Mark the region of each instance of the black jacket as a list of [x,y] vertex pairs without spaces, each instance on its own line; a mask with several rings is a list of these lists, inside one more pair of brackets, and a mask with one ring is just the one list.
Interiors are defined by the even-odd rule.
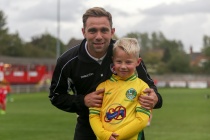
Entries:
[[[58,58],[56,66],[54,71],[50,88],[50,93],[49,97],[53,105],[62,110],[69,112],[77,113],[79,115],[77,124],[81,127],[85,127],[84,132],[86,136],[90,135],[94,135],[91,129],[89,122],[89,112],[88,108],[84,105],[84,99],[85,95],[96,90],[97,85],[109,78],[112,74],[111,68],[113,64],[112,61],[112,51],[114,40],[111,40],[111,42],[106,55],[101,65],[97,62],[91,58],[90,58],[85,49],[85,45],[86,39],[84,39],[81,44],[74,47],[70,49]],[[137,68],[138,76],[144,81],[152,88],[154,89],[157,95],[159,100],[155,107],[156,108],[160,108],[162,105],[162,98],[152,80],[147,72],[143,60]],[[72,90],[74,94],[72,95],[69,94],[69,90]]]

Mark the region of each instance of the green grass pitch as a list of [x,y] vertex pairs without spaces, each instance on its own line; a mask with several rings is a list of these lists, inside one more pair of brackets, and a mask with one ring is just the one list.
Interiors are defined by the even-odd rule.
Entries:
[[[48,93],[26,93],[22,94],[13,94],[14,102],[8,102],[7,107],[7,111],[5,115],[0,115],[0,139],[3,140],[73,140],[73,137],[76,120],[76,114],[64,112],[52,106],[48,98]],[[146,140],[210,140],[210,98],[207,100],[206,95],[210,95],[210,89],[161,89],[160,87],[159,91],[163,97],[164,103],[162,109],[153,109],[153,118],[150,126],[145,129],[145,134]]]

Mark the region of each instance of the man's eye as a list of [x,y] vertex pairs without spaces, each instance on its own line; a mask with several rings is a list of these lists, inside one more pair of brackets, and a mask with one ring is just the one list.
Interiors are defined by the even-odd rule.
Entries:
[[96,31],[96,29],[89,29],[88,32],[91,33],[95,33]]
[[105,33],[109,31],[108,29],[104,28],[100,31],[104,33]]

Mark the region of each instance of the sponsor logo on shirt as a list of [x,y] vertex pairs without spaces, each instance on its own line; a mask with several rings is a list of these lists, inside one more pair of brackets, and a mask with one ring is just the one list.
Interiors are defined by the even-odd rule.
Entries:
[[116,103],[111,105],[107,108],[106,113],[104,119],[105,122],[112,124],[117,124],[121,122],[126,116],[126,108],[119,104]]
[[94,75],[94,73],[91,73],[81,76],[81,79],[89,77],[93,75]]

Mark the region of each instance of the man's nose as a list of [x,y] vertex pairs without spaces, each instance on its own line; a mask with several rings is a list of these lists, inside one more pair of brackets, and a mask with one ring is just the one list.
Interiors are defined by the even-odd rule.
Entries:
[[102,37],[102,36],[101,32],[97,32],[96,37],[96,39],[101,39]]

